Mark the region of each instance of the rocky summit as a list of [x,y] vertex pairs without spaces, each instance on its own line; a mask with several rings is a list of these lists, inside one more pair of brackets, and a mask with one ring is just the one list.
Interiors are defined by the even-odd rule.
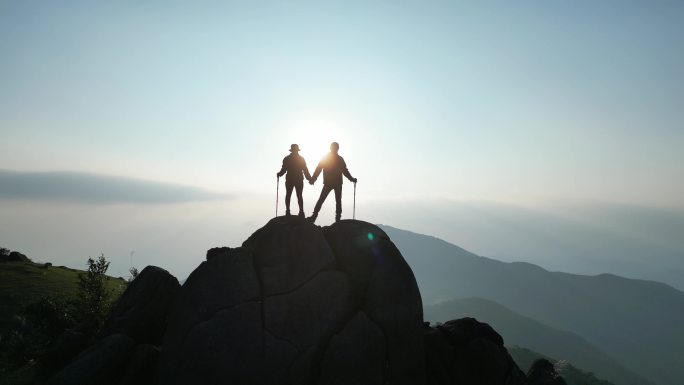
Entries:
[[216,383],[302,384],[316,383],[331,384],[416,384],[425,382],[422,336],[422,307],[419,292],[412,272],[388,237],[375,226],[355,221],[343,221],[322,229],[298,218],[282,217],[273,220],[254,234],[238,248],[218,248],[209,251],[207,259],[189,276],[176,301],[162,346],[160,365],[160,379],[163,384]]
[[293,216],[274,218],[237,248],[221,247],[209,249],[205,260],[195,269],[182,286],[165,270],[154,267],[144,269],[119,300],[95,343],[76,356],[52,377],[50,384],[365,384],[445,385],[450,384],[526,385],[529,381],[515,364],[503,345],[503,339],[490,327],[473,319],[457,320],[433,327],[423,322],[421,297],[413,273],[389,237],[377,226],[362,221],[344,220],[327,227],[320,227]]

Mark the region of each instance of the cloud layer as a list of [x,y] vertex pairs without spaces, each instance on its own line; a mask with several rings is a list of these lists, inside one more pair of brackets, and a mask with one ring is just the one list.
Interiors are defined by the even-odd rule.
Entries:
[[97,174],[74,172],[20,172],[0,170],[0,199],[12,199],[88,203],[125,203],[162,204],[217,200],[224,200],[232,197],[228,194],[210,192],[196,187],[138,179]]

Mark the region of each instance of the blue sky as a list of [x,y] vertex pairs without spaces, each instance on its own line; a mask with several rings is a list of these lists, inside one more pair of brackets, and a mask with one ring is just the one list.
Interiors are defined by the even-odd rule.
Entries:
[[[359,183],[359,204],[387,203],[399,210],[415,201],[423,204],[484,202],[530,208],[564,205],[615,204],[678,211],[684,209],[684,51],[684,4],[677,1],[559,1],[444,1],[190,2],[0,1],[0,169],[18,172],[64,171],[153,181],[246,199],[237,223],[262,224],[273,210],[274,174],[291,143],[299,143],[312,169],[332,139],[341,142],[341,152]],[[3,197],[4,212],[33,215],[31,205],[18,212],[14,197]],[[308,212],[321,185],[304,189]],[[394,226],[392,214],[377,214],[372,220]],[[405,226],[420,231],[425,222],[407,220]],[[35,247],[9,238],[1,241],[26,248]],[[169,211],[193,210],[182,205],[167,206]],[[247,229],[229,235],[236,238],[250,233]],[[450,234],[448,240],[460,243],[459,234]],[[13,226],[17,234],[32,230]],[[39,204],[51,204],[44,195]]]

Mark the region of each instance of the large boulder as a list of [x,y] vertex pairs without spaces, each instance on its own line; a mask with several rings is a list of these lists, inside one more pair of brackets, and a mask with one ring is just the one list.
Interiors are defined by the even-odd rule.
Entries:
[[151,385],[156,383],[156,379],[157,371],[156,371],[159,355],[159,348],[149,344],[140,344],[135,347],[131,355],[122,379],[118,385]]
[[49,348],[41,359],[39,368],[42,375],[46,377],[51,375],[61,369],[88,346],[90,339],[88,335],[77,330],[68,329],[61,333],[55,341]]
[[358,221],[341,221],[329,227],[321,228],[297,217],[280,217],[272,220],[237,248],[220,248],[209,250],[206,260],[190,275],[180,291],[170,316],[162,347],[159,368],[159,382],[165,384],[205,383],[218,384],[240,383],[261,384],[425,384],[425,364],[421,298],[412,272],[397,249],[382,230],[371,224]]
[[93,384],[104,385],[113,385],[118,383],[123,374],[122,369],[128,361],[130,353],[134,350],[135,342],[129,337],[122,334],[113,334],[98,341],[91,347],[81,353],[63,369],[50,379],[47,385],[89,385]]
[[386,342],[387,361],[394,365],[388,365],[385,374],[392,383],[408,383],[417,384],[424,379],[424,365],[408,364],[419,355],[424,356],[423,348],[422,325],[423,317],[421,296],[412,271],[396,247],[384,231],[363,221],[347,221],[339,222],[322,230],[336,257],[336,261],[340,269],[345,272],[350,281],[352,292],[370,321],[379,325]]
[[126,334],[140,344],[146,343],[159,345],[166,327],[167,318],[172,303],[180,288],[178,280],[167,271],[155,266],[147,266],[128,286],[113,308],[98,335],[99,338],[118,333]]
[[473,318],[464,318],[446,322],[445,324],[434,327],[426,327],[425,334],[425,343],[428,379],[428,385],[523,385],[527,383],[525,375],[517,366],[504,346],[502,337],[487,324],[479,322]]

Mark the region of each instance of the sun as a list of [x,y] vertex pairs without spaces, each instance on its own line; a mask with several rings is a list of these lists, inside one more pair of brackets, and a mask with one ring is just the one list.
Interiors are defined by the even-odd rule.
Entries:
[[292,143],[297,143],[301,149],[300,154],[310,162],[316,164],[329,150],[330,144],[334,141],[338,142],[343,141],[342,133],[338,125],[334,122],[322,119],[305,119],[296,123],[291,137]]

